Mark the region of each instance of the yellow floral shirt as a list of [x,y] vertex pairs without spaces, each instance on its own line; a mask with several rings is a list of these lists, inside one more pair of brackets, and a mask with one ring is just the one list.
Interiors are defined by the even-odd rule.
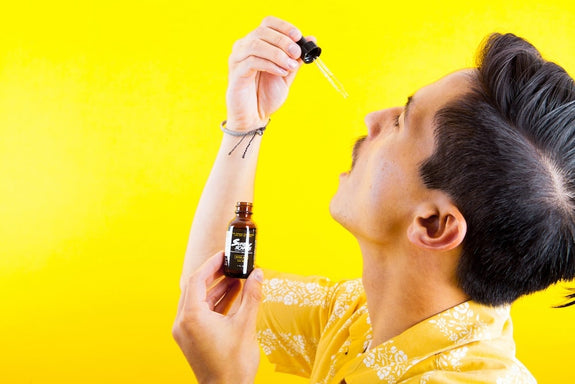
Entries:
[[364,291],[360,279],[334,283],[322,277],[304,277],[265,271],[264,298],[258,317],[258,337],[264,352],[279,371],[310,377],[311,384],[334,384],[397,383],[406,384],[459,383],[528,384],[536,383],[535,379],[515,357],[515,347],[512,336],[512,326],[508,307],[490,307],[469,301],[454,307],[417,324],[396,337],[377,346],[370,347],[372,334]]

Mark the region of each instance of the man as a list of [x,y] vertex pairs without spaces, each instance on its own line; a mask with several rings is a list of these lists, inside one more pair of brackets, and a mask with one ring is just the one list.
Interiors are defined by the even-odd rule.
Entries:
[[[264,297],[257,321],[257,335],[266,354],[280,370],[309,377],[311,383],[531,383],[535,380],[515,357],[508,303],[525,294],[541,290],[555,282],[575,278],[575,87],[572,79],[559,66],[543,60],[532,45],[512,35],[492,35],[480,53],[478,68],[457,71],[415,92],[405,106],[377,111],[366,116],[368,135],[355,144],[351,171],[341,175],[339,188],[330,205],[332,217],[357,237],[364,261],[362,280],[333,283],[326,279],[292,276],[265,271],[266,281],[258,269],[247,280],[236,307],[231,306],[241,288],[235,279],[221,279],[222,245],[230,208],[238,201],[252,201],[254,175],[261,136],[250,133],[252,143],[243,150],[230,153],[238,138],[226,134],[196,211],[181,282],[183,292],[173,333],[200,382],[253,382],[259,359],[255,340],[257,303]],[[254,31],[236,43],[230,57],[227,129],[241,133],[264,127],[283,102],[300,64],[298,41],[302,34],[288,22],[269,17]]]

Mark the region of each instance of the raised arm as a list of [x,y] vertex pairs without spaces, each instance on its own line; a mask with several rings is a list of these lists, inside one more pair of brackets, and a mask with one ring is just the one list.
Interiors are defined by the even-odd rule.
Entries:
[[[229,77],[226,97],[227,107],[227,121],[226,128],[233,131],[244,132],[265,126],[268,122],[271,114],[277,110],[286,100],[290,86],[301,64],[299,57],[301,53],[300,47],[295,43],[302,37],[301,32],[288,22],[272,17],[266,17],[260,26],[234,44],[229,60]],[[186,284],[189,275],[211,256],[224,247],[226,226],[233,213],[236,201],[253,201],[255,172],[262,136],[255,135],[244,157],[244,150],[251,137],[246,137],[243,143],[230,154],[230,150],[238,143],[239,138],[224,133],[220,148],[196,210],[189,238],[181,281],[182,288]]]

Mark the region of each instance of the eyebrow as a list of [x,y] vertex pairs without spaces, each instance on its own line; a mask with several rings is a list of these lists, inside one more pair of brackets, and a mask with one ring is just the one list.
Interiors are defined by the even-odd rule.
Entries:
[[412,107],[414,103],[414,96],[412,95],[407,98],[407,101],[404,108],[404,121],[406,124],[409,116],[410,106],[412,109]]

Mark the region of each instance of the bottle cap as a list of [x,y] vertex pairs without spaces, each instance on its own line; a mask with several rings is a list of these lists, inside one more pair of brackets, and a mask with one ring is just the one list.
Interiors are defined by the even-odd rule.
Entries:
[[239,213],[244,212],[251,213],[253,204],[250,202],[237,202],[236,205],[236,209],[235,213]]
[[302,51],[301,56],[302,61],[307,64],[312,63],[315,59],[319,57],[321,53],[321,48],[316,45],[313,41],[309,41],[302,37],[297,43],[301,48]]

